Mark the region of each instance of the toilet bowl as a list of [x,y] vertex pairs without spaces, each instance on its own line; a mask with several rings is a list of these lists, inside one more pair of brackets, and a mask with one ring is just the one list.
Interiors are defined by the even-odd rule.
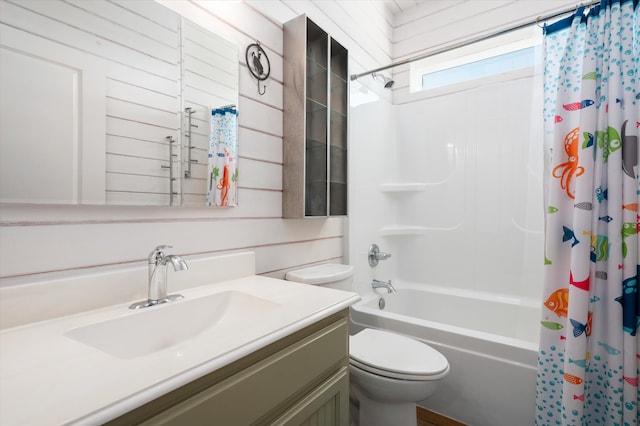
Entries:
[[[357,401],[358,416],[356,418],[361,426],[416,426],[416,402],[426,399],[435,392],[439,383],[449,372],[449,365],[447,359],[437,351],[424,343],[411,338],[387,331],[365,328],[349,338],[351,397]],[[345,290],[352,291],[353,266],[349,265],[331,264],[323,264],[286,273],[287,280]]]

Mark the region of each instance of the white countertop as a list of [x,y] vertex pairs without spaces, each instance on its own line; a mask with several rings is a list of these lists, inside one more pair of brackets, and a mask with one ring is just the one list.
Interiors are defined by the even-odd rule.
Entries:
[[[13,425],[97,424],[110,420],[187,383],[218,369],[242,357],[349,306],[360,299],[357,294],[258,276],[250,276],[179,291],[187,300],[229,290],[243,292],[269,300],[279,305],[258,315],[249,314],[222,334],[203,333],[166,349],[129,359],[121,359],[65,336],[66,331],[87,325],[139,313],[128,309],[130,302],[96,310],[6,329],[0,332],[0,425]],[[145,309],[163,309],[164,305]]]

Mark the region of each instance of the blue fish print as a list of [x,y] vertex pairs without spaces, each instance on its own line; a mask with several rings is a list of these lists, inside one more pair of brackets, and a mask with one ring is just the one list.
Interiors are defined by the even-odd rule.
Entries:
[[574,360],[570,358],[569,359],[569,363],[573,363],[578,366],[584,368],[586,368],[587,363],[587,359]]
[[599,220],[603,221],[607,223],[611,222],[613,219],[612,217],[607,215],[608,216],[599,217]]
[[579,241],[576,237],[573,230],[565,226],[563,226],[563,233],[564,231],[563,238],[563,242],[570,241],[568,240],[573,240],[572,244],[572,248],[573,247],[579,243]]
[[587,326],[586,324],[582,324],[574,319],[570,319],[571,324],[574,328],[573,329],[573,333],[574,337],[578,337],[587,331]]
[[595,192],[596,192],[596,197],[598,201],[598,202],[602,202],[603,200],[607,200],[608,190],[601,187],[598,187]]
[[592,104],[593,106],[595,102],[592,100],[588,99],[581,102],[581,108],[585,108],[591,106]]
[[623,295],[615,299],[617,302],[621,303],[623,310],[623,330],[633,336],[635,336],[640,325],[640,298],[640,293],[638,290],[638,275],[640,275],[640,264],[637,267],[637,275],[633,277],[628,278],[623,281]]
[[582,147],[584,149],[593,146],[595,138],[594,138],[593,134],[587,132],[583,132],[584,140]]
[[621,354],[621,351],[611,346],[606,343],[599,341],[598,340],[597,344],[605,349],[606,352],[612,355],[617,355]]
[[563,108],[568,111],[576,111],[581,109],[586,108],[594,104],[595,103],[593,100],[587,99],[581,102],[577,102],[566,104],[563,105]]
[[601,300],[598,296],[594,296],[590,299],[590,303],[594,303],[599,301]]
[[638,93],[637,93],[635,98],[638,99],[640,99],[640,92]]

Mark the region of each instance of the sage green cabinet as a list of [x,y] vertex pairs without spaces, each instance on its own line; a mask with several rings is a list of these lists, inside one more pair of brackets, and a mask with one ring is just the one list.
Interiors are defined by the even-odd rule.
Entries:
[[111,425],[222,425],[226,426],[269,425],[294,425],[327,426],[348,425],[349,409],[348,344],[348,311],[345,310],[278,341],[223,368],[176,390],[112,421]]
[[289,218],[338,216],[347,214],[348,106],[348,51],[304,14],[284,24],[284,130],[283,215]]
[[349,389],[349,378],[348,367],[343,367],[332,377],[325,382],[310,394],[288,410],[280,417],[273,422],[274,425],[295,426],[323,426],[344,425],[348,425],[349,414],[347,409]]

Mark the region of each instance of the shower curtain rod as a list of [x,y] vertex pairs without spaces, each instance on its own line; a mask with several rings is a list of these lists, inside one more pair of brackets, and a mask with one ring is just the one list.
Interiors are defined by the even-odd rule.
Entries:
[[575,7],[547,16],[538,16],[535,20],[531,21],[487,35],[468,40],[458,43],[424,54],[413,57],[365,72],[351,75],[350,80],[355,80],[363,76],[371,74],[391,68],[427,58],[444,52],[482,41],[498,36],[514,31],[558,17],[574,11],[581,7],[590,7],[600,3],[600,0],[594,0],[586,3],[581,3]]

